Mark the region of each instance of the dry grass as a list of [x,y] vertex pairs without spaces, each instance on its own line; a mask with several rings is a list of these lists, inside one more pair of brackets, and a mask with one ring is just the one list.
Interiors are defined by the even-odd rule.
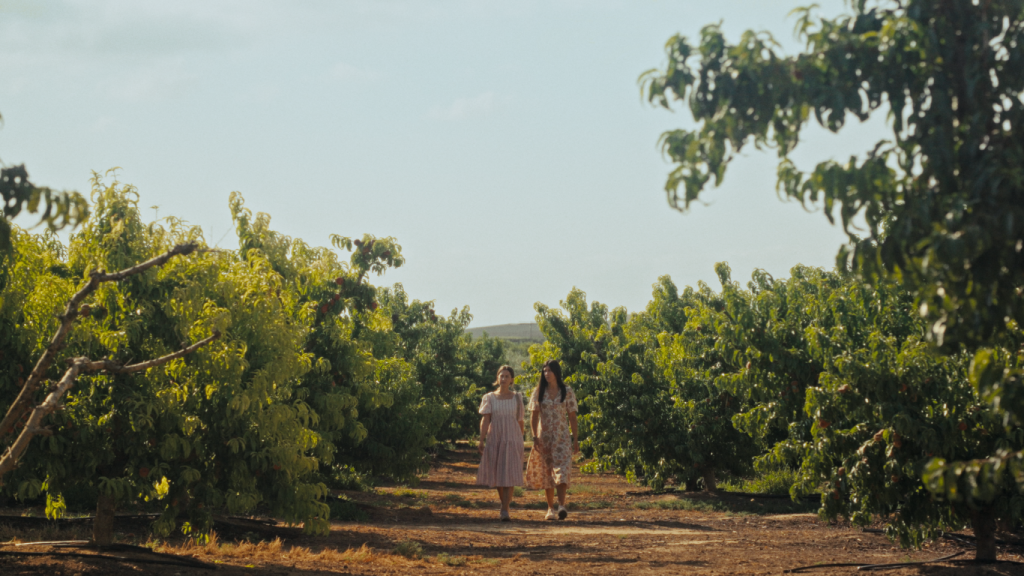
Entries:
[[159,551],[172,554],[191,555],[209,562],[220,563],[237,563],[244,561],[247,566],[264,565],[291,565],[334,566],[346,564],[360,564],[379,563],[394,564],[399,563],[406,564],[411,561],[395,554],[378,552],[364,544],[358,548],[349,548],[343,551],[328,547],[318,550],[300,546],[286,546],[279,537],[269,541],[250,542],[246,541],[221,543],[215,533],[211,533],[209,542],[203,545],[186,542],[180,545],[159,545]]

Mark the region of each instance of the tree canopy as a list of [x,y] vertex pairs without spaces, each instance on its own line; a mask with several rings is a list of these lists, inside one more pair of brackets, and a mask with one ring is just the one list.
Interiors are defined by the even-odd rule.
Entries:
[[[712,183],[720,185],[732,160],[744,146],[773,147],[778,153],[777,190],[805,204],[823,204],[826,217],[842,222],[850,240],[839,252],[840,266],[852,265],[869,277],[893,276],[912,289],[930,323],[930,335],[938,344],[983,343],[1006,330],[1008,320],[1024,321],[1020,289],[1024,284],[1024,197],[1022,162],[1024,143],[1019,134],[1024,83],[1024,1],[986,0],[981,2],[862,0],[852,2],[853,13],[833,19],[816,18],[812,8],[797,9],[797,35],[806,43],[803,53],[785,57],[769,33],[746,31],[737,44],[729,44],[718,24],[704,27],[696,46],[680,35],[668,40],[666,68],[647,72],[641,79],[648,101],[667,108],[684,100],[700,126],[695,130],[673,130],[662,135],[663,149],[676,165],[665,185],[671,205],[684,211]],[[805,125],[812,120],[836,133],[852,118],[863,120],[878,112],[886,113],[889,133],[871,149],[844,162],[825,159],[808,172],[800,170],[791,159]],[[867,230],[855,227],[861,217]]]

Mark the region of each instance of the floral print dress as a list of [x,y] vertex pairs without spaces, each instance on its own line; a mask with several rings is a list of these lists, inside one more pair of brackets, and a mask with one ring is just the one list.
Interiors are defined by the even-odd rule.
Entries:
[[536,389],[530,399],[529,407],[531,411],[540,410],[540,432],[541,446],[534,445],[529,457],[526,474],[526,486],[531,489],[553,489],[560,484],[569,485],[573,453],[571,433],[568,421],[568,413],[575,413],[579,410],[573,390],[567,386],[564,402],[558,393],[551,395],[546,392],[543,402],[538,402],[538,393]]

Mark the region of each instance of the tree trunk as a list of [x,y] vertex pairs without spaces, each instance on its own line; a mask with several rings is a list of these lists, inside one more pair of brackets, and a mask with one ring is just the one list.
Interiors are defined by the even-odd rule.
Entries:
[[699,490],[699,485],[697,479],[690,479],[685,482],[684,490],[687,492],[695,492]]
[[101,546],[113,544],[113,535],[116,504],[115,498],[111,496],[100,494],[97,501],[97,508],[93,526],[93,544]]
[[976,540],[977,545],[976,554],[976,560],[982,562],[995,562],[997,557],[995,532],[996,528],[995,511],[993,505],[986,505],[972,512],[972,526]]
[[710,468],[705,469],[703,473],[703,478],[705,490],[708,492],[713,493],[717,492],[717,484],[716,479],[715,472],[714,468]]

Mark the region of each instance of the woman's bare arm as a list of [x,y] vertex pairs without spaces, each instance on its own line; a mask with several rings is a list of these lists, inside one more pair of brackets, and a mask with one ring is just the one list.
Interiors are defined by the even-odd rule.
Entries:
[[578,431],[577,412],[568,412],[568,418],[569,422],[573,441],[573,452],[579,452],[578,437]]
[[482,416],[480,424],[480,434],[478,442],[478,450],[481,454],[484,450],[484,446],[489,429],[491,420],[491,414],[486,414]]
[[531,413],[531,432],[533,436],[535,446],[540,445],[540,438],[538,434],[538,427],[540,420],[540,409],[538,408]]
[[525,434],[524,413],[524,409],[522,399],[517,392],[516,399],[518,400],[517,409],[517,419],[521,430],[521,434]]

